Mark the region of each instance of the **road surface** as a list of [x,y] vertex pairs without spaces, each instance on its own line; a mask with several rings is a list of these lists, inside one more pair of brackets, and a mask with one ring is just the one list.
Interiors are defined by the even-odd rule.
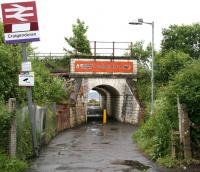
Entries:
[[43,149],[40,155],[36,160],[32,162],[32,167],[26,172],[133,172],[143,171],[152,172],[168,172],[169,170],[156,166],[153,162],[147,159],[138,149],[136,145],[132,140],[132,134],[137,128],[133,126],[128,124],[124,124],[117,122],[112,122],[106,125],[103,125],[99,122],[92,122],[89,124],[85,125],[73,129],[69,129],[55,137],[47,147]]

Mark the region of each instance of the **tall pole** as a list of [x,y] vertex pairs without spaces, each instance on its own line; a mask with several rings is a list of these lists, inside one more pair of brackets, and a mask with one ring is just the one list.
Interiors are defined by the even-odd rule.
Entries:
[[154,112],[154,22],[152,22],[151,26],[152,24],[152,63],[151,78],[151,116]]
[[[27,91],[28,105],[30,120],[31,131],[32,141],[33,156],[38,156],[37,140],[36,135],[35,120],[35,119],[32,106],[32,89],[33,88],[29,87],[28,86]],[[22,43],[22,52],[23,62],[27,62],[26,44],[27,43]]]

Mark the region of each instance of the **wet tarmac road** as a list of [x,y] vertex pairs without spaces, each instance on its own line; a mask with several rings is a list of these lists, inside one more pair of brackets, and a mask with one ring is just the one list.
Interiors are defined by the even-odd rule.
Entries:
[[134,126],[126,124],[115,122],[105,125],[103,125],[97,122],[91,122],[91,123],[74,129],[70,129],[60,134],[41,152],[40,157],[33,161],[31,168],[26,172],[137,172],[139,171],[156,172],[160,171],[165,172],[172,171],[157,166],[143,155],[139,151],[136,145],[132,140],[132,133],[137,129]]

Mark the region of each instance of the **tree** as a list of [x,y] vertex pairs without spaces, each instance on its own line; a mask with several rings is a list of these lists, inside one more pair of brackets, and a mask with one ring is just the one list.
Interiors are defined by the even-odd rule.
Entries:
[[[142,41],[138,41],[132,45],[133,46],[129,48],[131,48],[131,54],[132,54],[138,59],[139,65],[140,65],[148,69],[150,66],[150,60],[151,52],[152,48],[151,50],[151,45],[149,44],[146,48],[145,50],[144,46],[144,42]],[[131,55],[129,54],[124,54],[127,55]]]
[[152,50],[150,43],[145,49],[144,47],[144,43],[143,41],[139,41],[135,43],[134,43],[131,48],[131,54],[134,54],[136,57],[138,61],[138,74],[137,79],[139,79],[135,83],[140,100],[143,105],[145,101],[146,102],[149,102],[150,100],[150,88],[151,74],[151,70],[150,72],[151,67],[150,62],[151,64],[150,58]]
[[88,29],[88,26],[85,26],[85,23],[79,19],[77,19],[77,23],[72,25],[72,28],[73,36],[68,38],[66,36],[65,38],[66,42],[74,49],[72,53],[71,51],[64,49],[64,50],[71,54],[77,53],[82,54],[91,54],[90,45],[89,40],[87,38],[86,33]]
[[172,25],[167,29],[163,29],[162,33],[163,35],[163,39],[161,45],[162,49],[162,53],[165,53],[171,50],[178,50],[190,55],[192,58],[196,59],[200,58],[200,24],[193,24],[191,25],[184,25],[180,26],[176,25]]
[[191,132],[192,140],[198,143],[198,147],[200,148],[200,126],[199,128],[200,120],[200,108],[199,104],[200,100],[200,60],[196,60],[190,65],[189,65],[175,75],[173,82],[171,83],[174,94],[175,94],[179,95],[181,103],[185,103],[187,106],[188,113],[190,118],[192,128]]
[[18,75],[20,71],[21,55],[21,47],[18,45],[14,45],[4,44],[3,35],[3,26],[1,22],[0,25],[0,79],[1,77],[0,84],[0,97],[4,98],[6,100],[11,97],[15,97],[18,98],[21,93],[21,91],[18,86]]
[[187,64],[191,62],[191,58],[189,55],[179,51],[169,51],[169,52],[162,55],[161,54],[157,55],[156,62],[156,67],[155,74],[156,82],[162,84],[160,85],[164,85],[168,84],[169,80],[180,70],[184,68]]

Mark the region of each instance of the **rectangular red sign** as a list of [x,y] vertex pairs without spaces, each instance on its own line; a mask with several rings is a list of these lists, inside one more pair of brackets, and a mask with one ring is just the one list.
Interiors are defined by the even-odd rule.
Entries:
[[7,3],[1,4],[3,20],[4,25],[9,24],[16,24],[27,23],[36,22],[38,21],[37,16],[36,5],[35,1],[30,1],[32,2],[25,2]]
[[75,61],[75,72],[97,72],[114,73],[132,73],[136,72],[136,70],[133,65],[133,62],[129,62],[109,61]]

